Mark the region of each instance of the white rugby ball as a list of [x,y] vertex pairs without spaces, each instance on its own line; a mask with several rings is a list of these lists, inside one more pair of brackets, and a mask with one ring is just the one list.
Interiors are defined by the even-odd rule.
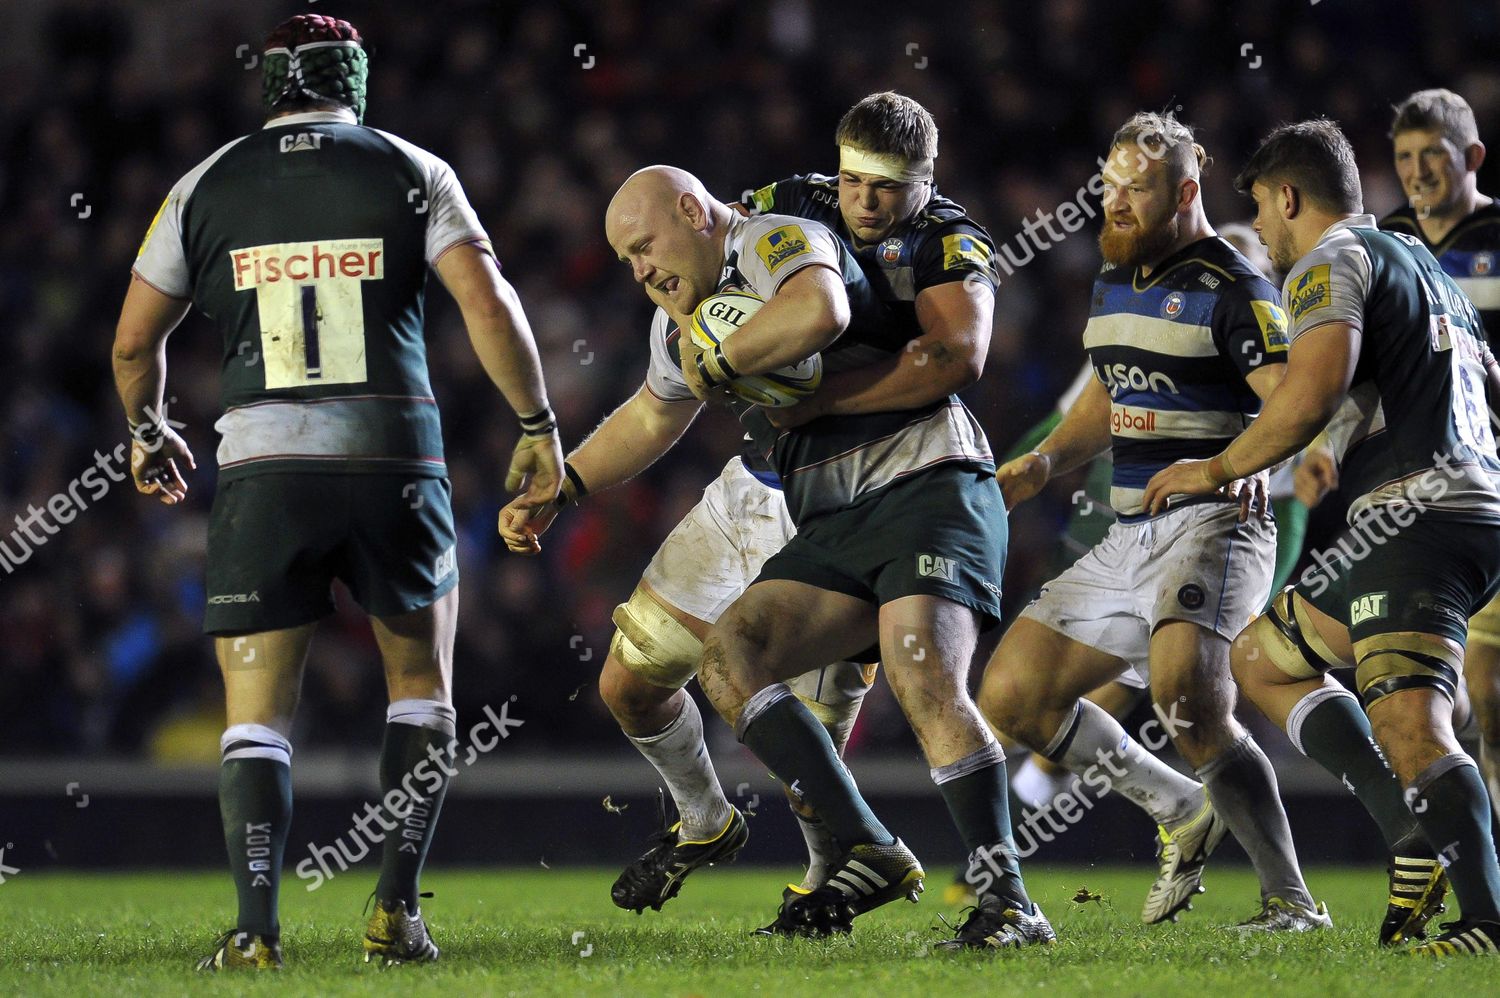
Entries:
[[[729,383],[730,391],[746,402],[772,408],[786,407],[796,404],[816,390],[822,381],[822,361],[819,353],[800,362],[765,374],[738,377]],[[728,291],[712,295],[700,303],[692,317],[690,334],[694,343],[702,349],[711,349],[726,339],[759,311],[765,301],[752,293],[740,291]]]

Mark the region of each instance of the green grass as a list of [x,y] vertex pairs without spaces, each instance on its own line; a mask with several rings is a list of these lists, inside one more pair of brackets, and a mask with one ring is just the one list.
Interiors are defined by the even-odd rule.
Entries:
[[[1047,990],[1051,995],[1254,996],[1286,993],[1328,995],[1441,994],[1443,998],[1496,993],[1500,964],[1493,960],[1426,961],[1378,951],[1373,942],[1386,882],[1381,871],[1327,868],[1310,871],[1312,888],[1334,914],[1336,930],[1307,936],[1239,939],[1221,928],[1252,913],[1257,894],[1249,871],[1217,868],[1207,875],[1208,890],[1179,924],[1148,928],[1138,923],[1138,909],[1151,874],[1145,868],[1086,869],[1034,866],[1027,879],[1061,938],[1055,947],[1000,954],[929,952],[938,913],[958,914],[942,904],[940,876],[919,905],[895,903],[860,919],[852,938],[827,941],[752,939],[747,931],[770,919],[785,877],[774,870],[733,869],[701,871],[663,911],[638,917],[615,909],[607,899],[612,870],[434,870],[423,881],[437,896],[425,908],[444,957],[437,967],[399,967],[383,973],[358,961],[363,906],[374,871],[345,874],[309,895],[294,881],[283,890],[283,937],[288,966],[282,974],[217,979],[191,972],[230,913],[228,876],[207,873],[137,875],[17,874],[0,887],[0,994],[183,994],[187,993],[418,994],[839,995],[955,996]],[[1069,900],[1081,885],[1110,899],[1114,910]]]

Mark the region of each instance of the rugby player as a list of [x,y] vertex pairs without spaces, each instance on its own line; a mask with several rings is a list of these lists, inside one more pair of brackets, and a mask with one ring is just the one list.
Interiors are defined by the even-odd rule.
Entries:
[[[992,874],[980,888],[981,904],[960,929],[954,946],[1014,946],[1052,941],[1051,926],[1025,893],[1009,828],[1002,753],[965,691],[964,676],[980,623],[997,619],[1005,519],[986,441],[973,417],[952,397],[916,410],[823,418],[780,432],[753,406],[739,413],[754,441],[778,471],[797,533],[710,630],[698,672],[702,687],[739,736],[785,784],[798,789],[845,851],[822,887],[784,900],[777,920],[783,931],[815,935],[848,930],[857,914],[920,890],[923,873],[914,855],[875,818],[859,795],[826,730],[784,683],[819,662],[848,658],[877,642],[893,689],[909,714],[965,843]],[[731,287],[754,292],[768,303],[733,336],[708,352],[683,346],[682,371],[658,359],[662,374],[703,399],[740,375],[771,371],[819,352],[831,372],[901,352],[910,332],[853,323],[849,253],[820,223],[772,214],[745,219],[709,197],[693,177],[665,167],[634,174],[610,203],[607,234],[652,299],[680,326],[709,294]],[[880,173],[929,174],[932,163],[889,162]]]
[[[1500,469],[1486,409],[1486,387],[1500,393],[1500,368],[1485,342],[1476,309],[1416,235],[1382,232],[1362,209],[1362,193],[1352,148],[1334,123],[1320,119],[1279,127],[1264,140],[1235,183],[1257,202],[1257,227],[1277,266],[1288,273],[1284,294],[1292,342],[1285,377],[1254,424],[1217,455],[1164,468],[1148,483],[1145,502],[1157,510],[1172,496],[1209,494],[1225,481],[1275,464],[1300,450],[1327,427],[1351,502],[1345,558],[1322,561],[1251,624],[1234,648],[1235,673],[1246,693],[1310,755],[1349,782],[1390,840],[1401,833],[1403,802],[1438,856],[1423,867],[1409,863],[1410,892],[1391,901],[1407,917],[1382,924],[1382,943],[1417,936],[1435,911],[1426,900],[1445,867],[1464,917],[1412,951],[1427,955],[1500,954],[1500,882],[1484,781],[1452,733],[1452,705],[1461,675],[1468,618],[1500,590]],[[1362,706],[1323,673],[1352,665]],[[1371,743],[1371,734],[1399,780],[1400,793]]]
[[[1261,880],[1262,910],[1239,927],[1248,931],[1303,930],[1332,924],[1301,878],[1270,763],[1233,714],[1234,688],[1229,669],[1229,641],[1264,604],[1275,564],[1274,528],[1220,492],[1166,511],[1148,509],[1141,491],[1153,472],[1183,457],[1208,456],[1246,427],[1281,377],[1286,346],[1284,318],[1272,288],[1240,253],[1213,232],[1202,209],[1199,177],[1206,158],[1190,129],[1169,115],[1140,113],[1115,134],[1104,179],[1103,270],[1095,285],[1091,315],[1084,338],[1097,377],[1038,450],[999,469],[1008,506],[1032,497],[1051,478],[1111,449],[1115,461],[1110,503],[1120,517],[1101,543],[1049,584],[1008,631],[986,669],[979,704],[994,725],[1078,773],[1108,763],[1114,788],[1149,813],[1158,824],[1160,871],[1141,912],[1147,924],[1173,919],[1200,889],[1204,862],[1229,829],[1247,850]],[[1108,714],[1082,696],[1130,669],[1145,677],[1179,751],[1203,779],[1201,784],[1153,757]]]
[[[1380,228],[1417,237],[1475,306],[1493,351],[1500,333],[1500,205],[1477,189],[1477,172],[1486,157],[1472,109],[1461,96],[1443,88],[1416,92],[1397,105],[1391,131],[1396,172],[1409,203],[1380,219]],[[1486,780],[1491,803],[1500,818],[1500,601],[1491,601],[1469,623],[1464,672],[1470,708],[1467,718],[1477,730],[1479,766]],[[1338,484],[1338,468],[1326,447],[1310,449],[1305,479],[1319,498]]]
[[370,616],[391,697],[380,760],[382,864],[363,945],[366,961],[425,962],[439,958],[420,913],[418,882],[451,772],[455,716],[451,701],[452,656],[458,597],[455,537],[439,420],[426,368],[422,315],[427,268],[432,266],[457,301],[479,361],[522,423],[506,487],[528,486],[523,501],[534,508],[552,502],[560,485],[562,457],[531,332],[514,291],[501,276],[487,237],[450,167],[431,153],[362,124],[367,62],[358,32],[347,21],[299,14],[271,31],[263,53],[266,126],[223,146],[174,185],[144,238],[113,344],[116,384],[134,435],[132,470],[138,490],[175,505],[186,496],[184,472],[196,465],[187,444],[164,420],[165,340],[191,306],[211,317],[224,340],[218,483],[209,522],[206,623],[225,680],[227,728],[221,741],[220,805],[239,906],[237,921],[198,969],[275,968],[282,965],[277,897],[291,815],[290,730],[315,621],[334,610],[329,585],[339,578]]
[[[753,580],[766,558],[782,547],[794,532],[775,471],[754,446],[747,445],[661,545],[631,599],[615,611],[618,628],[601,675],[601,693],[626,734],[664,778],[680,816],[680,826],[664,828],[658,844],[625,870],[611,891],[616,903],[628,908],[660,907],[694,869],[730,856],[746,840],[708,760],[698,710],[682,687],[697,670],[702,638],[721,612]],[[770,210],[819,220],[842,240],[882,300],[917,337],[907,355],[886,360],[872,379],[863,370],[831,374],[810,401],[768,414],[798,422],[860,406],[866,394],[889,388],[894,409],[934,403],[977,379],[988,346],[993,300],[987,233],[968,219],[960,206],[936,193],[930,180],[903,179],[849,169],[838,178],[802,174],[756,190],[741,213]],[[696,397],[652,378],[569,456],[565,501],[610,487],[648,467],[680,437],[702,406]],[[845,114],[834,133],[837,144],[864,154],[914,160],[936,156],[937,127],[922,105],[899,94],[881,93],[864,98]],[[875,666],[835,662],[791,680],[792,690],[822,722],[841,754],[872,676]],[[801,885],[788,885],[786,895],[821,886],[840,850],[815,812],[788,793],[808,846],[810,859]],[[676,353],[678,334],[663,310],[651,335]],[[511,550],[533,553],[535,535],[552,522],[550,512],[531,523],[532,537],[518,536]],[[979,247],[967,253],[944,253],[945,240],[961,235]],[[876,246],[889,243],[905,249],[877,262]]]

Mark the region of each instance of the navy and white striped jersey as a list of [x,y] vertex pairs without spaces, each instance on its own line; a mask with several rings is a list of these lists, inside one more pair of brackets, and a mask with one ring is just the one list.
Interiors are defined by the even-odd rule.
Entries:
[[[1141,500],[1147,483],[1156,472],[1178,460],[1211,458],[1247,427],[1260,408],[1260,400],[1245,378],[1267,364],[1284,363],[1289,345],[1278,293],[1232,245],[1215,235],[1186,246],[1142,277],[1138,268],[1126,269],[1106,264],[1096,281],[1084,342],[1095,374],[1110,392],[1113,470],[1111,505],[1124,521],[1145,516]],[[1224,500],[1213,495],[1196,499],[1177,498],[1174,503]]]
[[1434,255],[1443,270],[1473,304],[1480,314],[1491,349],[1500,348],[1500,203],[1493,201],[1462,219],[1437,245],[1428,241],[1418,222],[1415,211],[1408,205],[1380,219],[1379,227],[1384,230],[1404,233],[1414,236]]

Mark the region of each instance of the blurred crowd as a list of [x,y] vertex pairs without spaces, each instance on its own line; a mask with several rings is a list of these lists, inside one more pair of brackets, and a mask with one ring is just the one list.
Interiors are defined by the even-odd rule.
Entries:
[[[725,200],[790,173],[836,170],[833,129],[842,111],[867,92],[895,88],[924,102],[942,129],[937,184],[1007,244],[1026,220],[1077,196],[1118,124],[1136,109],[1179,109],[1215,159],[1204,186],[1211,221],[1245,220],[1251,211],[1230,182],[1260,135],[1277,122],[1325,113],[1343,123],[1362,162],[1367,208],[1380,214],[1400,204],[1386,136],[1392,103],[1419,87],[1450,86],[1474,105],[1482,135],[1500,134],[1500,16],[1494,4],[1319,0],[1000,3],[953,0],[937,10],[902,3],[726,0],[381,4],[329,0],[316,10],[353,20],[371,52],[368,122],[429,148],[453,164],[533,322],[568,447],[641,383],[649,307],[602,237],[603,207],[622,178],[638,166],[665,161],[693,170]],[[10,40],[0,55],[0,541],[0,753],[125,753],[167,760],[216,759],[223,697],[209,641],[200,634],[205,523],[214,488],[219,337],[202,317],[190,317],[169,342],[169,411],[198,456],[186,505],[167,509],[119,482],[43,542],[20,547],[12,523],[60,492],[127,437],[110,376],[109,343],[136,247],[169,185],[221,144],[261,125],[259,50],[266,30],[305,4],[41,0],[8,10]],[[738,446],[734,421],[708,412],[676,451],[636,481],[564,513],[532,561],[505,554],[493,529],[516,423],[477,365],[455,311],[434,279],[429,292],[428,351],[442,413],[461,540],[462,605],[456,665],[460,717],[513,696],[529,747],[610,746],[627,751],[593,689],[611,631],[610,610],[628,594],[653,550]],[[1044,415],[1082,362],[1081,333],[1098,252],[1087,228],[1003,278],[987,371],[965,397],[1001,450]],[[296,736],[298,747],[376,744],[386,701],[369,628],[349,607],[323,625],[311,655]],[[1012,609],[1034,592],[1078,484],[1068,479],[1013,517],[1006,591]],[[859,736],[866,749],[903,738],[888,697],[873,696]],[[1484,165],[1480,190],[1496,190],[1497,165]]]

